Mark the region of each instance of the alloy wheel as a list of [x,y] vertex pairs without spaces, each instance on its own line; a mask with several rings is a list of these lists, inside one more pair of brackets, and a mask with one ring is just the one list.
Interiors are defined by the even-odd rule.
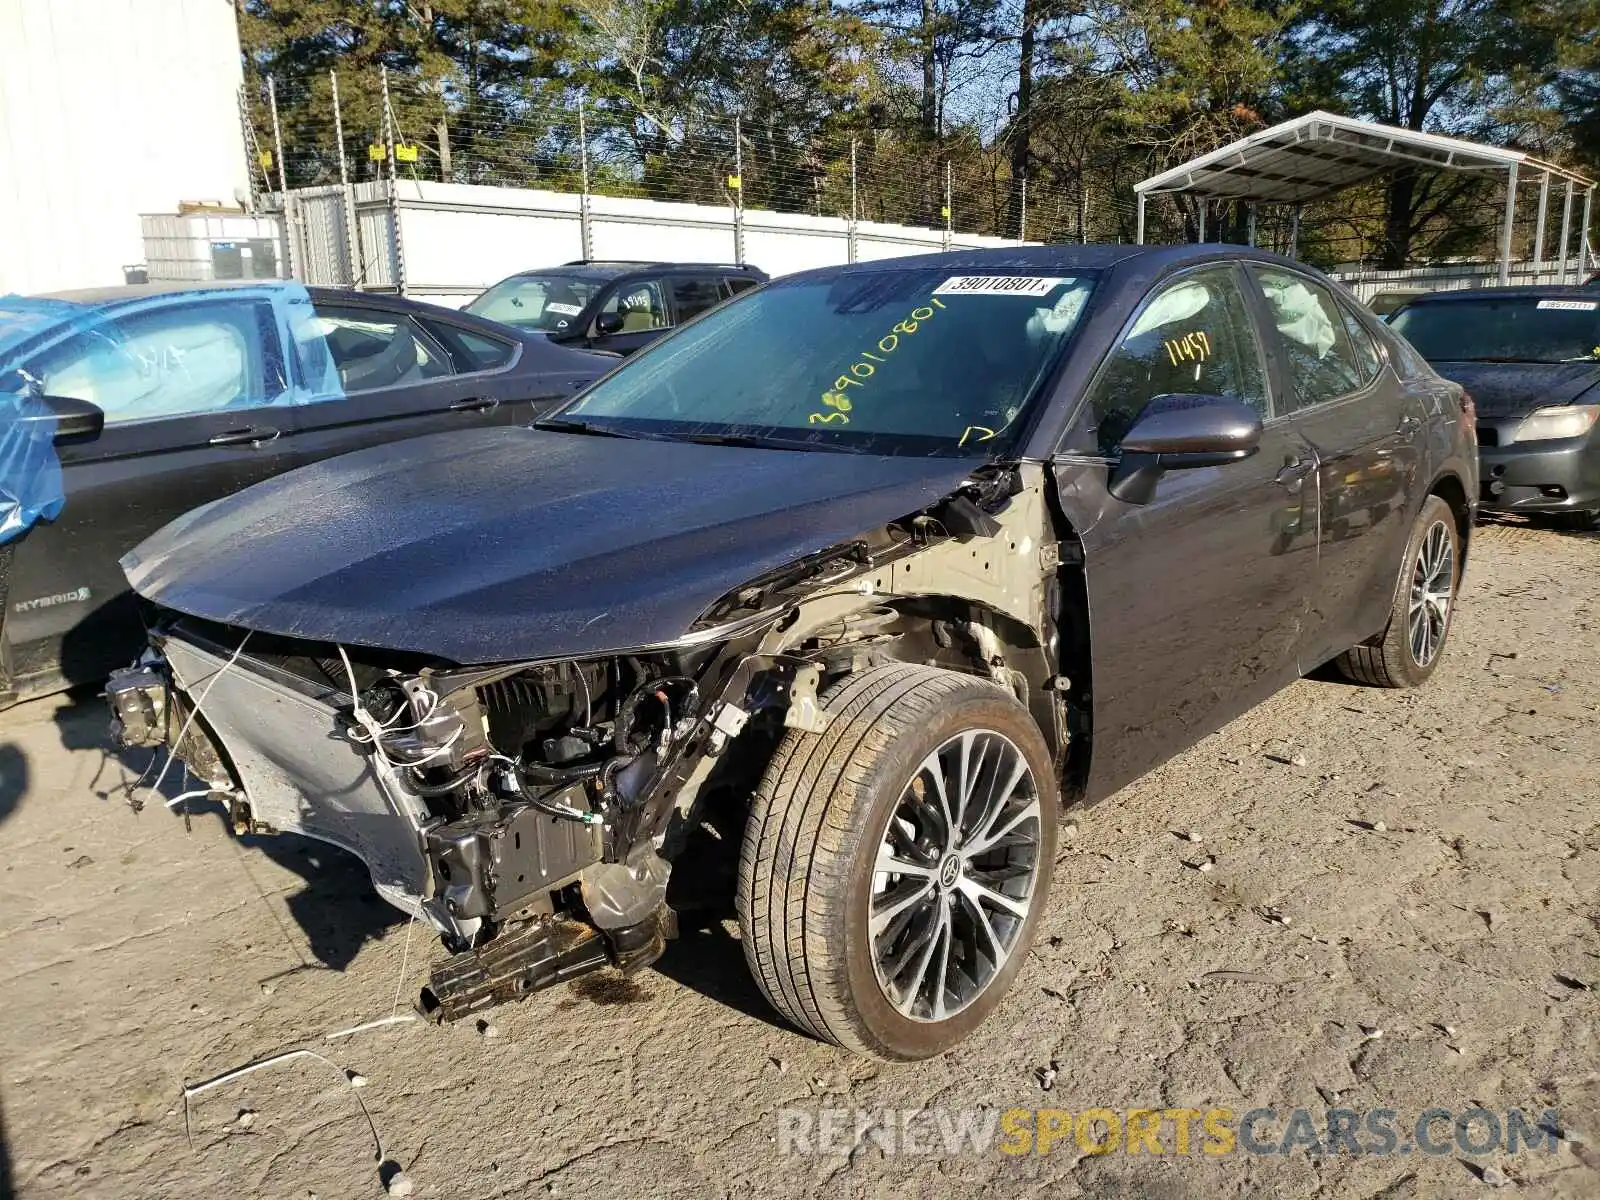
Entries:
[[876,853],[868,926],[876,978],[885,996],[901,1015],[918,1021],[943,1021],[962,1011],[983,993],[1017,947],[1037,888],[1042,810],[1038,789],[1025,756],[1011,740],[992,730],[974,729],[949,738],[924,759],[896,802]]
[[1408,620],[1409,646],[1413,661],[1420,667],[1430,666],[1442,647],[1449,622],[1455,582],[1455,550],[1450,531],[1443,521],[1435,521],[1423,536],[1412,575]]

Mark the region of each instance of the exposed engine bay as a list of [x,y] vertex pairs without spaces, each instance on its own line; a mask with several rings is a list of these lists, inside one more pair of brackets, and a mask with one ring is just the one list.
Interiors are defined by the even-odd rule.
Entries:
[[300,640],[166,613],[154,632],[150,654],[108,684],[116,737],[126,746],[166,746],[225,804],[236,832],[293,832],[332,842],[363,858],[382,897],[433,925],[451,956],[434,969],[421,1004],[441,1020],[452,1020],[606,965],[632,970],[656,960],[676,926],[665,896],[673,864],[707,804],[749,796],[785,728],[821,733],[830,719],[819,696],[831,682],[872,665],[897,661],[941,666],[990,678],[1032,710],[1066,762],[1072,701],[1050,615],[1061,555],[1039,541],[1046,522],[1041,479],[1032,467],[996,470],[936,507],[772,572],[719,599],[675,645],[581,659],[462,667],[407,653]]

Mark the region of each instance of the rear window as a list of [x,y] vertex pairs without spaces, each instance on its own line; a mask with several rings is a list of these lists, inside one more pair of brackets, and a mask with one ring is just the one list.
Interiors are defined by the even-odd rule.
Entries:
[[1414,304],[1401,310],[1391,321],[1391,327],[1430,361],[1528,362],[1551,363],[1594,360],[1600,351],[1600,299],[1517,297],[1446,300]]

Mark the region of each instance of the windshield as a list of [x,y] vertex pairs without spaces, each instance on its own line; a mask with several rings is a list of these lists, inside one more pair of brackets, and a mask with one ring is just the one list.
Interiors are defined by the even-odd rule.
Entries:
[[496,284],[466,306],[467,312],[524,329],[553,332],[566,330],[606,281],[552,273],[513,276]]
[[1529,297],[1525,296],[1422,303],[1405,308],[1391,319],[1390,325],[1430,361],[1484,361],[1549,363],[1594,360],[1600,347],[1600,300]]
[[983,454],[1008,446],[1029,403],[1076,327],[1095,282],[1090,272],[1067,276],[950,275],[949,269],[886,269],[771,284],[695,321],[608,377],[560,414],[560,421],[625,435],[746,440],[776,445],[885,454]]

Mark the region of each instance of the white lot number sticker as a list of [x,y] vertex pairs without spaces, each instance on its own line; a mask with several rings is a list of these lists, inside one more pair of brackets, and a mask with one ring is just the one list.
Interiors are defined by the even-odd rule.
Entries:
[[933,295],[956,295],[965,294],[1043,297],[1065,280],[1059,277],[1002,276],[961,276],[948,278],[934,290]]
[[549,302],[545,307],[546,311],[562,315],[575,316],[581,312],[581,308],[577,305],[561,302]]
[[1592,312],[1600,307],[1600,302],[1596,302],[1573,300],[1540,300],[1537,305],[1538,310],[1551,310]]

